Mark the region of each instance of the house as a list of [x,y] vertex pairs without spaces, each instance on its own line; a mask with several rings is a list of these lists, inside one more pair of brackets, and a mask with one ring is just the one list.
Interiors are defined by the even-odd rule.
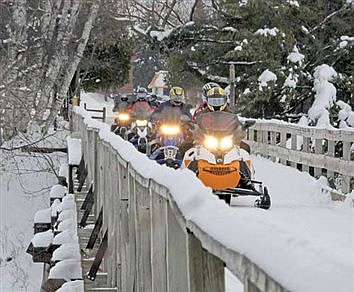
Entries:
[[155,72],[154,76],[150,83],[149,82],[148,88],[151,89],[152,93],[157,95],[159,96],[168,95],[168,89],[169,87],[167,83],[167,77],[168,71],[157,71],[159,72]]

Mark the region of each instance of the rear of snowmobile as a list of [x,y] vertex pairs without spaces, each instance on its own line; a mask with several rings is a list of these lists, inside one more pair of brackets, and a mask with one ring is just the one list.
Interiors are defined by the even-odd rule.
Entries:
[[201,115],[197,122],[198,129],[195,133],[196,146],[188,150],[185,154],[183,160],[183,167],[187,167],[195,172],[200,180],[207,186],[212,188],[214,193],[220,198],[230,204],[231,198],[244,197],[257,197],[254,201],[254,206],[265,209],[269,209],[271,205],[271,200],[267,188],[263,187],[262,183],[253,179],[252,174],[252,168],[250,154],[245,150],[240,147],[240,132],[244,130],[253,123],[248,122],[243,125],[234,114],[223,112],[209,112]]

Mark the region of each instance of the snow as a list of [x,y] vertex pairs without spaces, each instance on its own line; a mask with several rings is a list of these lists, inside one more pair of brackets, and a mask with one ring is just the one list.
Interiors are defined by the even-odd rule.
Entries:
[[84,292],[84,282],[81,280],[75,280],[77,281],[72,281],[64,283],[62,287],[55,291],[60,292]]
[[301,29],[305,34],[309,34],[309,30],[304,26],[302,24]]
[[261,91],[262,89],[262,87],[266,87],[268,86],[268,82],[272,81],[276,81],[277,80],[277,76],[272,72],[268,69],[264,70],[258,79],[259,83],[259,87]]
[[67,200],[63,202],[62,201],[61,207],[62,211],[67,210],[74,210],[76,207],[76,205],[74,201],[72,200]]
[[333,67],[324,64],[315,68],[314,77],[315,78],[314,83],[315,98],[314,102],[309,110],[308,114],[311,120],[316,123],[317,126],[322,127],[332,127],[330,123],[329,114],[328,110],[332,107],[336,99],[336,89],[330,81],[337,76],[337,74]]
[[225,269],[225,292],[244,292],[244,285],[239,281],[237,277],[235,277],[226,267]]
[[68,219],[76,220],[76,215],[77,217],[76,210],[64,210],[59,214],[58,218],[58,222],[59,220],[60,222]]
[[76,230],[77,226],[76,217],[74,221],[73,219],[75,218],[68,218],[59,223],[58,228],[57,226],[57,231],[72,230]]
[[60,261],[64,260],[69,259],[81,260],[80,249],[80,247],[78,243],[67,243],[63,244],[53,252],[53,254],[51,260],[55,262],[56,261]]
[[289,73],[289,74],[286,79],[284,83],[284,87],[296,88],[296,87],[298,80],[298,76],[297,74]]
[[228,26],[229,27],[226,27],[222,28],[222,31],[236,32],[238,30],[236,28]]
[[48,231],[36,233],[31,241],[34,247],[47,247],[52,243],[54,235],[52,230],[48,230]]
[[[25,252],[33,237],[33,220],[37,211],[49,207],[49,194],[50,188],[56,183],[57,178],[49,168],[47,162],[51,161],[52,165],[57,172],[59,169],[59,165],[65,161],[66,157],[65,153],[35,154],[30,154],[19,151],[6,151],[0,150],[1,163],[0,180],[0,291],[4,292],[21,291],[39,291],[40,287],[43,270],[43,264],[32,262],[32,257]],[[35,127],[29,126],[29,131],[20,137],[16,137],[12,140],[2,145],[4,147],[15,147],[27,142],[39,141],[42,137]],[[49,137],[38,143],[38,147],[65,147],[64,137],[68,133],[59,125],[58,132],[53,136]]]
[[53,245],[61,245],[65,243],[78,243],[78,241],[77,230],[69,229],[71,230],[65,230],[56,235],[53,240]]
[[51,206],[51,216],[53,217],[57,217],[57,214],[62,211],[62,204],[59,199],[55,199]]
[[301,6],[299,4],[298,1],[294,0],[287,0],[287,3],[292,6],[294,6],[298,8]]
[[68,153],[68,161],[69,165],[79,165],[82,156],[81,147],[81,139],[79,139],[67,137]]
[[67,188],[64,186],[57,184],[51,188],[50,194],[50,198],[63,198],[67,192]]
[[296,45],[295,45],[292,52],[291,52],[287,58],[290,62],[295,63],[296,63],[300,66],[301,66],[304,60],[305,56],[299,52],[299,51]]
[[[152,179],[168,188],[187,222],[187,227],[191,229],[195,225],[228,248],[245,255],[273,278],[291,291],[349,291],[354,284],[353,272],[354,266],[353,256],[354,232],[352,224],[354,217],[354,209],[343,203],[331,202],[329,194],[322,191],[322,181],[317,181],[307,173],[302,173],[293,168],[274,163],[264,158],[252,156],[252,161],[256,170],[256,179],[261,180],[269,189],[273,203],[271,210],[264,210],[251,207],[229,207],[213,195],[210,189],[206,188],[188,169],[175,170],[161,166],[150,160],[143,153],[138,153],[132,145],[111,133],[108,125],[91,120],[86,117],[83,122],[91,126],[96,125],[99,129],[99,137],[116,149],[124,160],[128,161],[133,168],[144,177]],[[85,117],[86,113],[75,107],[75,111]],[[232,203],[238,203],[236,198]]]
[[255,33],[255,35],[261,35],[266,37],[269,36],[276,36],[279,31],[279,29],[275,27],[271,29],[267,28],[261,29],[258,29]]
[[45,208],[47,209],[43,209],[36,212],[34,218],[34,223],[51,223],[51,208]]
[[340,110],[338,113],[338,119],[340,122],[340,126],[341,128],[352,127],[354,128],[354,113],[350,105],[340,100],[336,102],[337,106],[339,106]]
[[48,279],[64,279],[65,281],[69,281],[73,280],[82,279],[82,276],[81,261],[76,259],[68,259],[59,262],[52,268],[51,269],[49,274]]
[[234,49],[234,51],[242,51],[243,47],[242,49],[242,46],[236,46]]
[[174,29],[166,29],[168,30],[160,31],[153,31],[155,30],[150,31],[150,36],[154,38],[155,36],[158,41],[161,41],[166,38],[169,37],[169,36],[173,30]]
[[61,166],[60,164],[59,175],[60,176],[67,178],[68,178],[68,165],[66,164],[62,164]]

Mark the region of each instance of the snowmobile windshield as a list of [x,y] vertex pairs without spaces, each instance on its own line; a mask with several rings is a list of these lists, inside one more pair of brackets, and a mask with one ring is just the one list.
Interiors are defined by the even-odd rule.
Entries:
[[215,134],[221,134],[225,135],[234,133],[234,132],[241,124],[237,116],[237,115],[227,112],[217,111],[219,112],[210,112],[201,114],[197,119],[197,123],[201,131],[208,134],[214,133]]
[[150,105],[146,102],[136,102],[133,106],[131,112],[132,116],[137,119],[145,119],[143,120],[149,119],[149,118],[151,114],[151,109]]
[[179,122],[183,120],[184,115],[180,107],[176,106],[165,106],[161,112],[157,114],[157,120],[162,123],[181,123]]

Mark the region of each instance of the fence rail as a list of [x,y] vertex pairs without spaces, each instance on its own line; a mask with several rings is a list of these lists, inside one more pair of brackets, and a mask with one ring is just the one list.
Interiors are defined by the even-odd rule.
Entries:
[[103,209],[103,220],[100,236],[101,240],[104,234],[108,233],[108,246],[105,256],[104,267],[108,280],[107,287],[117,287],[119,291],[180,291],[187,292],[202,291],[225,292],[224,265],[243,282],[246,292],[266,292],[289,291],[243,254],[229,248],[211,236],[192,220],[186,218],[176,200],[166,185],[151,178],[146,178],[136,169],[136,165],[124,159],[115,144],[101,132],[98,125],[84,114],[81,110],[77,109],[73,114],[73,129],[80,134],[84,156],[88,173],[88,180],[94,182],[94,211],[96,218]]
[[354,134],[354,130],[335,129],[331,130],[312,127],[299,126],[286,123],[282,123],[269,121],[261,121],[251,128],[249,130],[247,138],[253,153],[257,153],[277,159],[279,159],[281,163],[295,167],[303,171],[306,171],[316,177],[323,175],[332,180],[340,178],[341,182],[341,192],[348,193],[353,190],[354,168],[354,153],[353,155]]

